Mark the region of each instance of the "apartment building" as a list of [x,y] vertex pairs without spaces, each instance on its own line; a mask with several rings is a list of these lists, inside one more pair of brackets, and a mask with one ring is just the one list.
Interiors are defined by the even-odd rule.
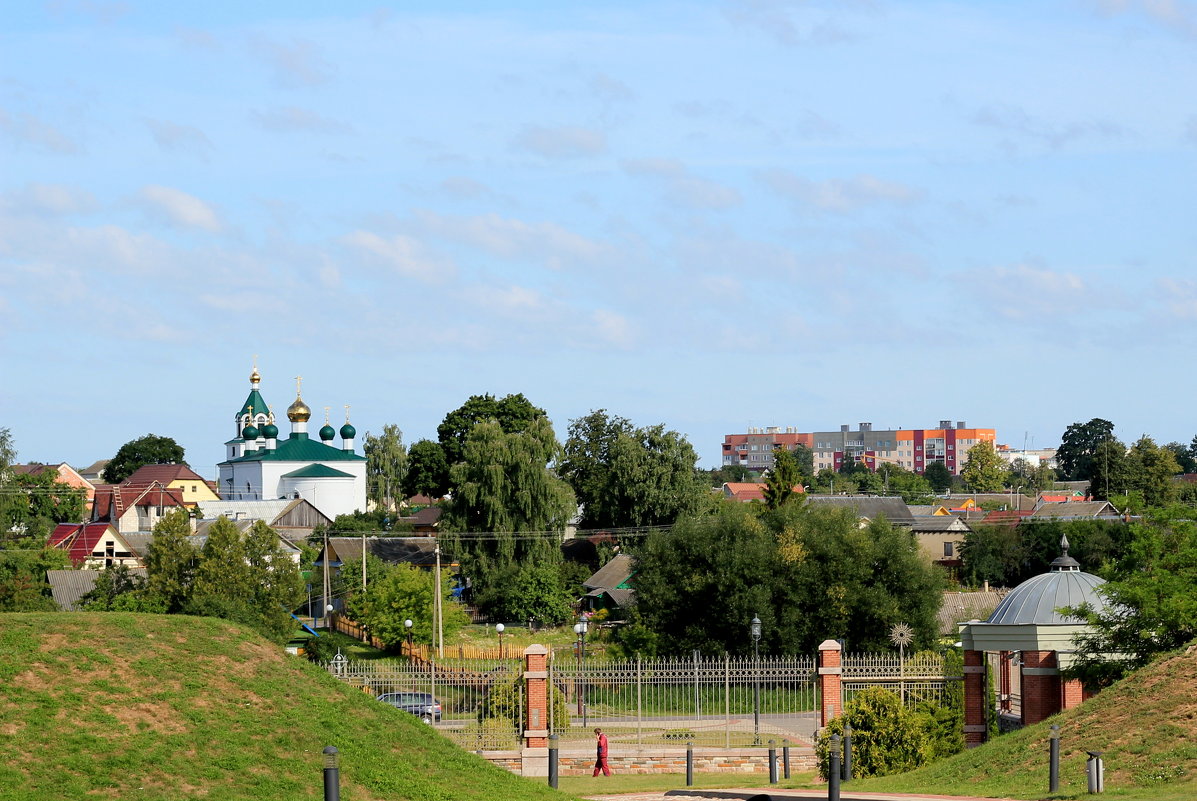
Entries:
[[874,471],[880,463],[892,463],[921,474],[934,462],[940,462],[946,466],[951,474],[958,475],[963,467],[968,449],[981,442],[987,441],[993,443],[997,440],[995,429],[970,428],[962,421],[941,420],[935,429],[919,429],[875,430],[870,422],[861,422],[854,431],[846,423],[837,431],[814,432],[811,436],[814,441],[814,466],[816,471],[826,468],[838,470],[849,460],[863,462]]
[[764,471],[773,468],[773,450],[783,447],[792,451],[799,443],[813,449],[814,435],[807,433],[800,433],[793,427],[768,426],[770,427],[749,427],[747,434],[735,434],[725,435],[722,447],[722,465],[738,464],[755,471]]

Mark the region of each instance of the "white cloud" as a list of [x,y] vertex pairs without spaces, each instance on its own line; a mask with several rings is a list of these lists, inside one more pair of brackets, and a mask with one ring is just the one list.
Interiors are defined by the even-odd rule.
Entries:
[[632,175],[660,178],[664,181],[669,201],[675,205],[696,209],[722,210],[737,205],[743,201],[739,190],[691,174],[685,165],[675,159],[647,158],[625,160],[621,164],[624,170]]
[[1157,281],[1157,290],[1170,314],[1183,320],[1197,320],[1197,280],[1190,279],[1162,278]]
[[158,185],[147,185],[141,191],[140,196],[147,208],[160,218],[174,225],[189,228],[195,228],[212,232],[219,232],[223,227],[215,210],[202,200],[180,190]]
[[1093,137],[1110,138],[1121,138],[1129,133],[1124,127],[1113,121],[1100,119],[1084,122],[1070,122],[1062,124],[1053,124],[1032,115],[1022,107],[1011,105],[996,105],[979,108],[970,118],[971,123],[1000,131],[1018,134],[1038,141],[1052,148],[1058,148],[1078,139]]
[[426,282],[431,282],[453,276],[456,272],[456,266],[451,260],[431,253],[425,245],[414,237],[400,234],[388,239],[368,231],[358,230],[343,237],[343,243],[355,249],[371,255],[382,263],[404,276]]
[[571,126],[554,127],[528,126],[513,140],[513,145],[516,149],[528,152],[550,159],[562,159],[600,156],[608,150],[606,136],[603,132],[587,128]]
[[1197,13],[1192,4],[1177,0],[1095,0],[1094,4],[1101,13],[1108,15],[1128,13],[1140,13],[1150,20],[1188,36],[1197,36]]
[[206,160],[212,148],[212,144],[204,132],[192,126],[179,125],[169,121],[147,118],[145,122],[158,146],[165,151],[177,151],[190,153]]
[[1032,319],[1048,324],[1063,317],[1069,309],[1092,308],[1095,301],[1094,295],[1081,277],[1075,273],[1059,272],[1023,263],[1010,266],[999,266],[970,272],[966,278],[973,283],[975,295],[1000,315],[1012,319]]
[[260,38],[252,44],[253,51],[263,60],[273,68],[275,84],[282,88],[306,88],[321,85],[331,80],[334,72],[332,65],[327,62],[316,44],[305,40],[297,41],[290,45],[281,44]]
[[36,116],[23,113],[11,114],[0,108],[0,133],[4,134],[13,142],[19,146],[29,145],[37,149],[56,154],[71,155],[79,153],[81,149],[77,143],[53,126]]
[[724,15],[734,24],[759,30],[769,35],[779,44],[790,47],[805,44],[834,44],[854,38],[838,21],[840,7],[860,6],[868,7],[869,3],[847,3],[831,4],[838,13],[826,14],[802,0],[730,0],[724,3]]
[[90,192],[71,186],[55,184],[30,183],[21,189],[0,199],[0,205],[14,214],[34,214],[54,216],[91,212],[97,209],[97,201]]
[[352,127],[340,121],[325,117],[314,111],[294,106],[288,106],[264,111],[254,110],[251,115],[255,123],[263,129],[274,132],[294,132],[299,131],[321,133],[344,133],[352,131]]
[[882,180],[872,175],[864,174],[847,179],[832,179],[817,181],[804,178],[786,170],[773,169],[761,173],[762,180],[775,191],[799,203],[824,211],[840,213],[849,212],[862,207],[882,203],[907,204],[915,202],[921,198],[921,192],[904,184]]
[[596,263],[609,252],[608,246],[568,230],[552,222],[529,223],[522,220],[491,214],[468,217],[443,215],[423,210],[415,215],[420,230],[447,240],[464,243],[499,257],[510,259],[528,258],[538,260],[551,269],[563,269],[579,262]]
[[632,323],[624,316],[607,309],[597,309],[590,316],[594,329],[605,343],[622,348],[630,348],[635,342],[635,329]]

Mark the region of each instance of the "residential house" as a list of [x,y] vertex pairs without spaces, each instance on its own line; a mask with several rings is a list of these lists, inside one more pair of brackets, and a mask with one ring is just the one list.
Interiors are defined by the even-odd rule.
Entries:
[[146,487],[156,483],[168,489],[179,491],[185,505],[193,507],[202,502],[220,500],[218,496],[204,479],[184,464],[154,464],[141,467],[121,484],[127,487]]
[[725,436],[722,446],[722,465],[741,465],[751,470],[761,472],[772,469],[774,462],[774,451],[781,448],[793,451],[800,444],[808,448],[813,448],[813,435],[806,433],[799,433],[792,427],[768,426],[770,427],[749,427],[747,434],[730,434]]
[[[767,485],[763,483],[739,482],[727,482],[722,485],[723,498],[745,503],[755,501],[764,502],[764,493]],[[805,493],[805,487],[795,484],[791,490],[795,493]]]
[[67,551],[71,561],[76,567],[91,570],[99,570],[120,565],[131,567],[144,567],[144,563],[114,524],[107,522],[76,524],[60,524],[52,531],[47,544],[52,548]]
[[625,554],[617,554],[595,573],[582,583],[587,592],[580,600],[581,607],[589,611],[598,611],[604,609],[611,611],[624,610],[635,604],[635,591],[631,581],[636,571],[636,564],[634,558]]
[[915,516],[910,527],[915,535],[921,550],[931,561],[946,568],[955,569],[961,565],[960,548],[970,527],[961,517],[950,515]]
[[317,526],[331,526],[333,521],[305,498],[291,499],[244,501],[217,500],[201,502],[198,507],[202,521],[211,521],[223,515],[231,520],[264,521],[284,538],[293,543],[305,540]]
[[156,481],[147,486],[102,485],[96,486],[96,495],[91,517],[93,523],[109,523],[122,534],[137,532],[150,532],[164,516],[176,510],[188,508],[180,489],[167,489]]
[[33,464],[11,465],[12,473],[36,476],[42,475],[47,472],[54,472],[56,481],[72,488],[82,490],[85,494],[85,509],[90,512],[95,497],[95,485],[67,463],[63,462],[56,464]]
[[807,500],[808,503],[850,509],[860,518],[862,526],[872,520],[884,517],[892,524],[909,527],[915,522],[909,509],[900,497],[860,496],[832,496],[810,495]]
[[[96,581],[100,574],[99,570],[48,570],[47,581],[50,586],[53,599],[62,611],[77,611],[80,598],[95,589]],[[129,568],[130,576],[145,579],[148,572],[143,568]]]
[[1071,501],[1069,502],[1045,503],[1038,505],[1027,519],[1032,521],[1046,519],[1106,519],[1113,520],[1121,518],[1121,514],[1109,501]]

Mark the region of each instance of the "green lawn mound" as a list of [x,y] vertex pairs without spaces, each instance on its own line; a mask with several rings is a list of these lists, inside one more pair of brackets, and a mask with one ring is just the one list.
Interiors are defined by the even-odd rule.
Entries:
[[[1197,648],[1190,646],[1187,652],[1173,654],[1156,661],[1075,708],[1043,722],[1000,737],[984,745],[910,773],[858,782],[851,785],[858,790],[976,795],[1030,799],[1085,796],[1087,751],[1103,751],[1107,795],[1128,799],[1197,799]],[[1061,751],[1061,793],[1049,797],[1048,768],[1049,728],[1052,723],[1060,725]]]
[[0,614],[0,740],[6,753],[0,763],[0,799],[60,801],[64,799],[322,799],[322,749],[331,744],[341,751],[342,798],[348,801],[407,799],[503,799],[509,801],[567,798],[539,782],[521,779],[450,743],[410,714],[389,707],[333,679],[326,672],[237,625],[216,619],[132,614],[66,613],[62,614]]

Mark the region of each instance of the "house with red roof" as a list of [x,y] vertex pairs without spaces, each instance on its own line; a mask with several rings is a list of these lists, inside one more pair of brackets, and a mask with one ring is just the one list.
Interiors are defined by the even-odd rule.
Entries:
[[[728,482],[723,484],[722,489],[724,498],[744,503],[756,501],[764,502],[764,491],[767,485],[763,483],[741,482]],[[795,485],[791,490],[796,493],[805,493],[805,488],[801,485]]]
[[58,525],[52,532],[48,543],[49,547],[67,551],[72,563],[77,567],[97,570],[124,565],[131,567],[144,567],[143,563],[112,523],[100,522],[96,523]]
[[63,462],[58,464],[40,464],[12,465],[11,470],[15,473],[36,476],[51,472],[56,474],[54,480],[75,489],[83,490],[85,494],[85,508],[90,509],[94,499],[95,485],[84,477],[67,463]]
[[156,483],[170,490],[179,490],[186,505],[192,507],[204,502],[219,500],[219,496],[214,490],[212,485],[185,464],[153,464],[141,467],[121,484],[126,487],[148,487]]
[[95,501],[91,523],[109,523],[120,533],[149,532],[166,515],[178,509],[188,509],[181,489],[168,489],[156,481],[147,486],[99,485],[96,489]]

